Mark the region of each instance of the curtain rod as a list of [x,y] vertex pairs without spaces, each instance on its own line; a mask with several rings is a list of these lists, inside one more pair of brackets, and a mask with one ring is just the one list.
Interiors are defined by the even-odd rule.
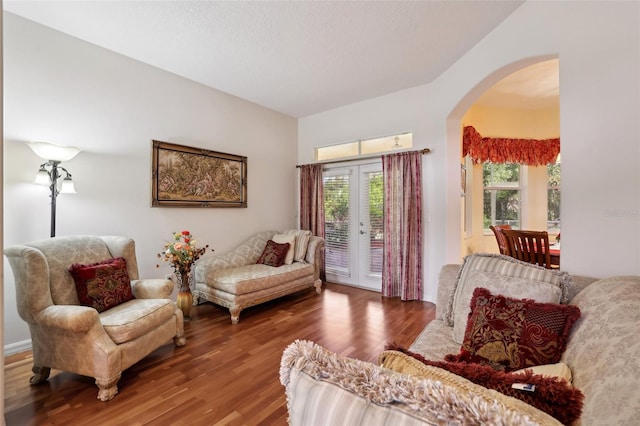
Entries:
[[[346,162],[359,161],[377,158],[381,158],[382,155],[375,155],[373,156],[368,156],[364,157],[352,158],[339,160],[335,160],[313,163],[314,164],[324,164],[322,165],[329,164],[342,163]],[[424,155],[429,153],[432,151],[428,148],[424,148],[424,149],[417,151]],[[296,168],[299,168],[303,165],[296,165]],[[403,151],[406,152],[412,152],[410,151]]]

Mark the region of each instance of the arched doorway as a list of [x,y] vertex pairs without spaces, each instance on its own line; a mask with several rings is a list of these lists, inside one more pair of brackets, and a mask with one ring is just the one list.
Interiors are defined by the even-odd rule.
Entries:
[[[492,73],[480,82],[462,98],[450,114],[447,121],[447,211],[451,213],[447,215],[447,259],[459,259],[470,252],[479,251],[495,251],[486,248],[484,232],[477,230],[482,228],[482,212],[480,212],[480,224],[478,224],[478,197],[482,198],[482,191],[478,196],[478,170],[468,170],[461,174],[461,149],[462,131],[465,121],[469,121],[468,113],[484,98],[487,105],[491,99],[492,88],[504,89],[507,85],[507,92],[518,91],[514,82],[520,81],[524,86],[529,79],[529,86],[518,89],[524,93],[540,91],[528,96],[539,97],[549,96],[549,91],[553,89],[553,82],[545,81],[548,75],[535,83],[536,73],[540,74],[541,68],[555,65],[556,79],[555,84],[557,137],[559,137],[559,105],[557,97],[557,86],[558,60],[556,56],[541,56],[525,59],[506,65]],[[486,114],[491,108],[497,109],[496,105],[486,107],[475,117],[486,121],[486,128],[494,130],[500,127],[499,119],[491,123]],[[511,95],[502,93],[502,101],[513,106],[520,94]],[[525,221],[535,223],[536,229],[540,224],[532,220],[532,215],[525,213]],[[519,137],[522,133],[502,135],[500,137]],[[461,180],[466,173],[466,186],[461,186]],[[476,184],[471,189],[467,186],[473,182],[474,175]],[[475,191],[476,203],[471,193],[465,193],[470,190]],[[539,205],[538,201],[532,201],[529,205]],[[518,120],[514,120],[513,126],[518,126]],[[490,238],[488,244],[495,244]],[[535,109],[534,100],[530,100]],[[461,212],[457,216],[452,212]],[[509,79],[513,74],[517,77]],[[481,173],[479,179],[483,179]]]

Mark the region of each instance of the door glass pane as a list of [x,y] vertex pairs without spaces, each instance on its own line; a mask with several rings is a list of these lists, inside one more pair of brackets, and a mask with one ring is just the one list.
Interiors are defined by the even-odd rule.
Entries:
[[350,275],[349,228],[350,212],[349,206],[350,200],[350,183],[349,174],[341,174],[323,177],[324,189],[325,233],[325,267],[327,272],[346,275]]
[[382,274],[382,263],[383,241],[384,237],[383,230],[383,177],[382,172],[370,172],[365,174],[366,187],[364,192],[365,196],[364,204],[366,209],[364,213],[368,215],[368,220],[369,230],[368,228],[369,241],[368,260],[367,265],[369,273],[380,275]]

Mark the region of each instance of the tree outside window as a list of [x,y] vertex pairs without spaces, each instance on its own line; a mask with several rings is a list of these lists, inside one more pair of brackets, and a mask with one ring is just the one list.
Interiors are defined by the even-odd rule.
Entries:
[[560,163],[556,163],[547,165],[547,174],[548,178],[547,191],[547,230],[551,233],[556,233],[560,231],[560,203],[561,191],[560,187],[561,181],[561,167]]
[[515,229],[520,229],[520,208],[521,204],[520,177],[520,165],[516,163],[485,163],[483,166],[483,183],[484,187],[483,208],[483,225],[485,230],[488,230],[491,225],[509,225]]
[[342,175],[323,177],[324,193],[325,231],[325,237],[328,242],[342,243],[348,241],[349,229],[349,213],[350,197],[349,174]]

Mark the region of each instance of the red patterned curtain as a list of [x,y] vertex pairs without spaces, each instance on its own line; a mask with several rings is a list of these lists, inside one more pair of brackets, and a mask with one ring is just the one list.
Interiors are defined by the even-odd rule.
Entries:
[[309,164],[300,166],[300,229],[307,230],[311,230],[314,235],[324,238],[324,212],[323,191],[322,164]]
[[422,154],[418,152],[406,152],[382,156],[384,184],[384,237],[382,287],[382,295],[386,297],[395,297],[400,296],[402,300],[420,300],[422,296],[422,191],[421,186]]
[[517,163],[530,166],[537,166],[551,164],[555,163],[560,150],[560,138],[543,140],[529,139],[493,138],[483,137],[471,126],[466,126],[464,129],[463,140],[463,156],[469,155],[476,164],[488,162],[497,163]]

